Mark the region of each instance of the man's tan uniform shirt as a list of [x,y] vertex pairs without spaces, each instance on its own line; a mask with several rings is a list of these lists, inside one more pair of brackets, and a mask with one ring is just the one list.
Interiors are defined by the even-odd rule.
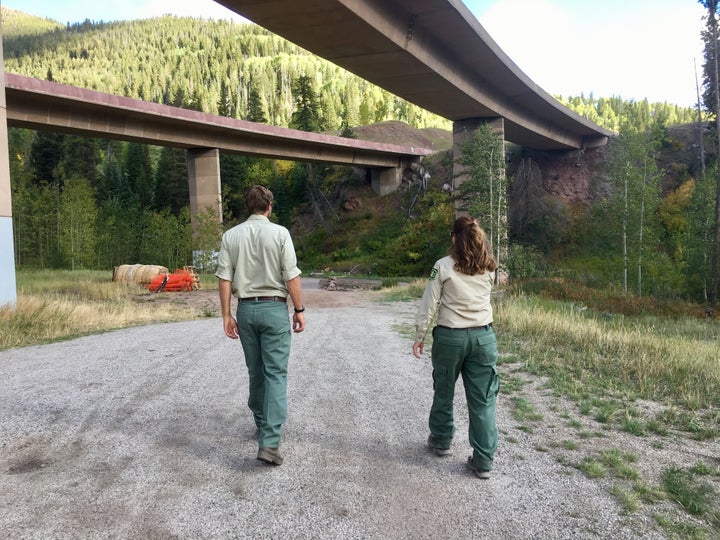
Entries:
[[437,310],[437,325],[453,328],[468,328],[487,325],[493,322],[493,315],[490,300],[494,279],[494,272],[487,272],[470,276],[455,270],[455,260],[450,256],[446,256],[434,264],[416,316],[416,341],[423,342]]
[[256,214],[251,216],[244,222],[230,229],[223,234],[215,277],[232,282],[232,292],[235,297],[242,298],[265,296],[288,296],[286,282],[300,275],[301,271],[297,266],[297,260],[291,236],[286,228],[271,222],[263,215]]

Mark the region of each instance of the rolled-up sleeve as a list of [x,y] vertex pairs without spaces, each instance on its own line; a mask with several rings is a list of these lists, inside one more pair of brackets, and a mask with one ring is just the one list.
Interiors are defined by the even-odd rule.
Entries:
[[221,247],[218,256],[218,266],[215,275],[217,278],[232,282],[234,278],[235,268],[234,260],[230,252],[229,244],[227,240],[227,236],[224,234],[221,241]]
[[287,282],[302,274],[297,265],[297,259],[292,240],[288,231],[284,229],[284,236],[281,243],[281,256],[282,276],[284,281]]

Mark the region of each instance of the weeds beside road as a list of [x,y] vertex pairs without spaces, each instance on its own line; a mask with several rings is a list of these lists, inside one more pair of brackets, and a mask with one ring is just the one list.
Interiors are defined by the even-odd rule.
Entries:
[[[627,515],[644,512],[666,532],[668,538],[699,539],[720,538],[720,322],[696,317],[672,318],[623,315],[596,311],[578,302],[560,302],[522,294],[499,295],[494,304],[500,354],[501,396],[510,404],[516,424],[500,431],[507,442],[533,446],[537,451],[550,453],[560,463],[604,484]],[[421,282],[385,295],[393,300],[409,299],[422,293]],[[411,340],[415,334],[411,324],[396,328]]]

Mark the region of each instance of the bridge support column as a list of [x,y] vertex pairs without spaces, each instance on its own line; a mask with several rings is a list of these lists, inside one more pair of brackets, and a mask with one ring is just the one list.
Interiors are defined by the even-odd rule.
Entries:
[[384,196],[397,190],[402,182],[403,174],[406,168],[410,167],[413,160],[409,160],[401,159],[397,167],[381,168],[376,167],[371,169],[371,185],[374,192],[380,196]]
[[219,155],[219,149],[210,149],[196,148],[187,150],[188,179],[189,183],[191,213],[194,221],[198,214],[206,210],[212,210],[217,216],[218,222],[222,223],[221,187]]
[[9,161],[7,110],[5,95],[5,84],[2,42],[2,32],[0,27],[0,307],[7,306],[14,306],[17,299],[13,233],[10,174]]
[[[501,116],[491,118],[474,118],[453,122],[453,181],[452,188],[454,192],[468,177],[464,166],[459,163],[462,156],[461,147],[469,138],[473,136],[475,131],[483,125],[489,125],[491,129],[497,136],[503,144],[504,150],[504,120]],[[456,209],[456,218],[465,213]],[[502,162],[504,165],[505,159],[503,154]]]
[[374,192],[379,195],[383,196],[395,191],[400,184],[402,173],[398,168],[371,168],[371,185]]
[[[187,150],[187,160],[191,215],[194,237],[193,262],[200,272],[212,272],[217,264],[217,254],[222,228],[221,179],[220,174],[219,149],[194,148]],[[215,227],[208,229],[209,222],[201,226],[198,216],[208,209],[216,220]]]

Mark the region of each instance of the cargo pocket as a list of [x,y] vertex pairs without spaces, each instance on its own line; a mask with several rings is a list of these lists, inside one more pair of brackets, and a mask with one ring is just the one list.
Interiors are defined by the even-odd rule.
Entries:
[[490,378],[489,385],[487,391],[486,397],[488,401],[495,400],[499,392],[500,388],[500,380],[498,372],[496,366],[492,366],[492,372]]
[[496,365],[498,358],[497,344],[495,336],[492,331],[487,331],[473,336],[472,367],[469,367],[469,371],[472,377],[478,381],[478,391],[483,397],[487,403],[494,402],[496,397],[499,392],[500,382]]
[[434,390],[441,388],[454,388],[455,383],[459,375],[459,370],[466,347],[466,341],[464,335],[449,335],[443,331],[437,331],[437,327],[433,332],[432,357]]
[[487,366],[495,366],[498,359],[498,355],[496,337],[492,331],[489,331],[483,335],[475,336],[474,353],[479,364]]

